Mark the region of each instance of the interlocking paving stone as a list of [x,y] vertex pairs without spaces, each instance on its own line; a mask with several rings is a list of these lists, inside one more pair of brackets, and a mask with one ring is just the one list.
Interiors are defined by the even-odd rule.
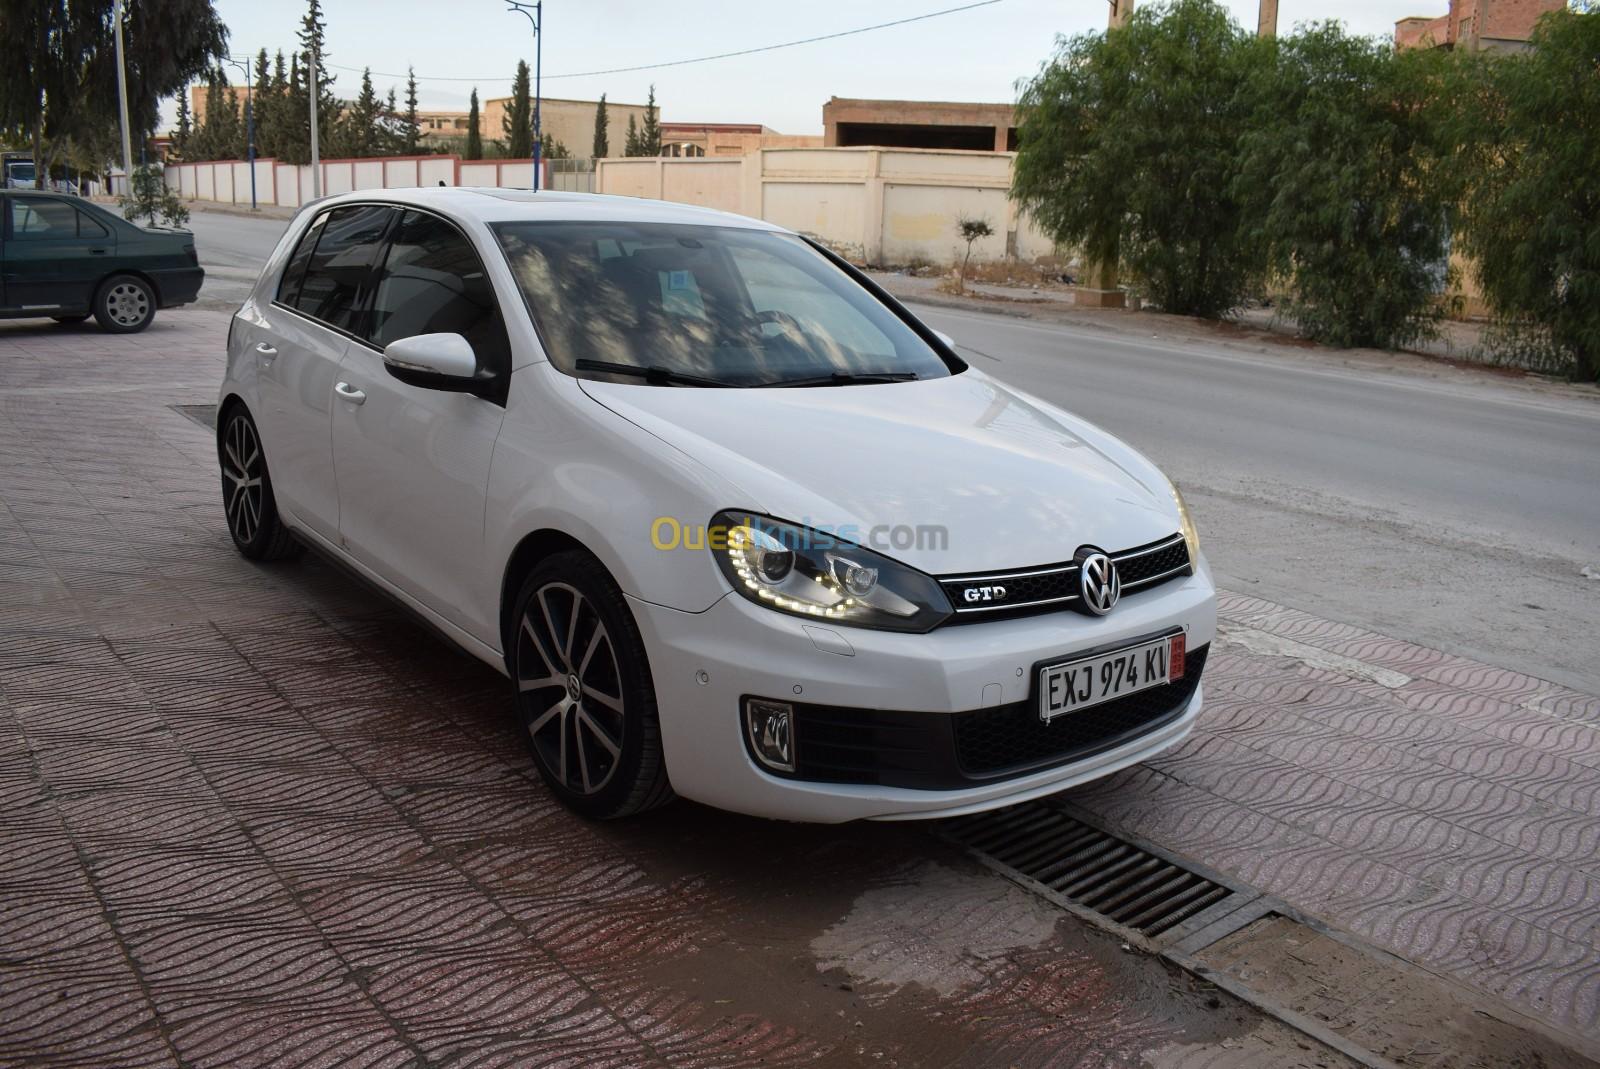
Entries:
[[[711,814],[686,805],[625,826],[593,826],[563,812],[542,789],[513,730],[503,682],[316,558],[262,567],[236,557],[221,522],[210,434],[168,406],[212,401],[225,316],[186,311],[128,339],[81,330],[0,329],[0,1060],[60,1065],[768,1065],[945,1063],[1122,1064],[1189,1033],[1063,928],[1045,942],[960,962],[969,984],[898,1019],[892,991],[847,991],[799,950],[866,890],[912,886],[930,857],[958,862],[911,826],[807,829]],[[1207,709],[1193,738],[1163,757],[1073,793],[1099,815],[1572,1032],[1600,1032],[1600,699],[1245,596],[1228,594],[1206,679]],[[985,877],[967,897],[912,899],[900,931],[982,928],[1003,895]],[[1313,648],[1330,659],[1260,655],[1225,637],[1245,628]],[[1329,667],[1354,661],[1407,678],[1390,688]]]

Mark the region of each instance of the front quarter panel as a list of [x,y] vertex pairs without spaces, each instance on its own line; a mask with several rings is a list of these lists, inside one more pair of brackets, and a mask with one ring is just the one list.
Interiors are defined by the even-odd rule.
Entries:
[[[504,567],[523,537],[551,528],[577,539],[603,562],[627,594],[639,599],[690,612],[704,611],[729,590],[709,551],[697,541],[692,548],[658,549],[653,535],[660,520],[669,519],[691,528],[708,523],[714,512],[726,508],[759,508],[759,503],[744,499],[737,487],[587,396],[575,379],[542,362],[518,369],[512,376],[507,417],[495,450],[488,492],[488,559],[500,569],[486,576],[485,595],[498,600]],[[663,541],[670,541],[670,525],[658,528]]]

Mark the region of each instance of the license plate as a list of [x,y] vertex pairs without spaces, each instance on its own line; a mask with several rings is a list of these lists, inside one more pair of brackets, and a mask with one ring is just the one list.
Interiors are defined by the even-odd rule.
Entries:
[[1167,684],[1183,674],[1184,634],[1179,633],[1114,651],[1041,667],[1038,675],[1039,715],[1044,722],[1150,688]]

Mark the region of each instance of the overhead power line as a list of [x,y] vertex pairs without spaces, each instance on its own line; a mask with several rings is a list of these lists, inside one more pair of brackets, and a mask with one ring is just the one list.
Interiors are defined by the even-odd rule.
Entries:
[[[1005,0],[979,0],[971,3],[863,27],[774,44],[686,59],[591,71],[544,75],[545,80],[578,78],[656,70],[757,54],[837,39],[918,22],[998,4]],[[489,79],[482,77],[455,77],[415,75],[418,81],[481,83]],[[325,63],[324,66],[353,73],[362,73],[364,68]],[[403,73],[372,71],[373,76],[402,79],[409,75]]]

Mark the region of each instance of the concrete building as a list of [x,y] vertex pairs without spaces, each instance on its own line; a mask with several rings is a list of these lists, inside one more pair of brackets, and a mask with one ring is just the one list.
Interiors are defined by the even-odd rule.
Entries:
[[823,138],[819,135],[783,135],[761,124],[663,122],[661,126],[662,134],[661,155],[668,158],[725,157],[745,156],[762,148],[808,148],[823,147]]
[[[540,105],[541,130],[563,145],[574,157],[586,158],[592,155],[594,127],[598,102],[545,96]],[[624,154],[629,116],[642,127],[647,110],[645,105],[608,101],[608,156],[619,157]],[[486,140],[504,140],[504,118],[513,98],[506,96],[482,100],[480,107],[480,136]]]
[[1397,48],[1432,47],[1473,51],[1484,50],[1524,50],[1539,18],[1546,13],[1563,10],[1566,6],[1565,0],[1448,0],[1448,13],[1438,16],[1412,16],[1396,21],[1393,39]]
[[1005,152],[1016,150],[1016,117],[1012,104],[998,104],[832,98],[823,107],[824,132],[823,142],[826,147],[872,146]]

